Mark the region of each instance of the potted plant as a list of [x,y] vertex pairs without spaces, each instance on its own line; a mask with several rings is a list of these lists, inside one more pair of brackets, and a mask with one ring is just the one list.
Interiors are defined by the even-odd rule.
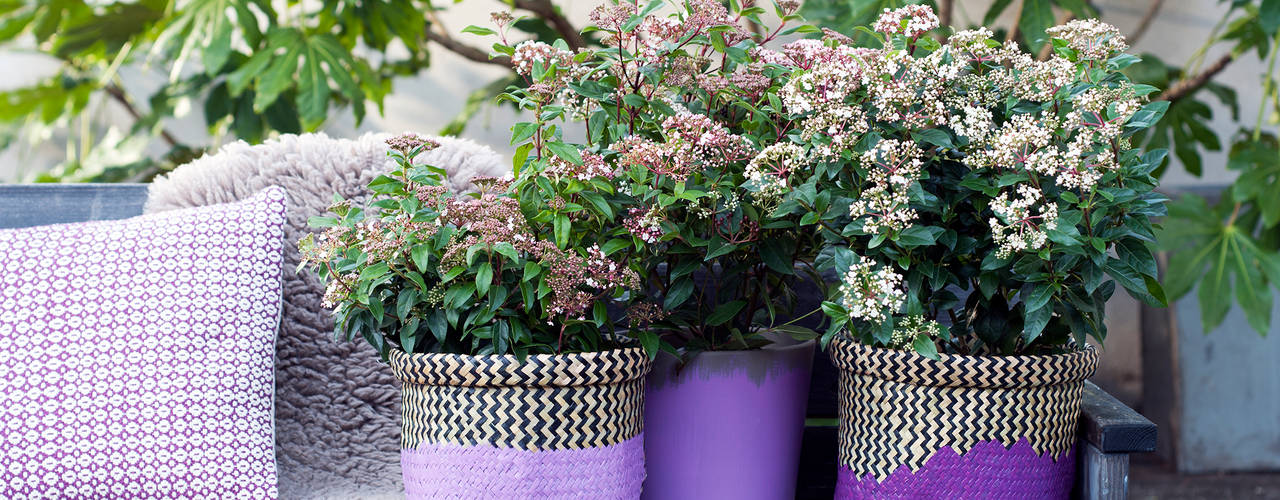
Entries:
[[[669,15],[657,13],[662,4],[624,1],[596,7],[587,31],[600,39],[603,49],[573,53],[564,44],[510,43],[505,36],[509,20],[499,16],[498,30],[470,27],[467,32],[497,35],[496,51],[508,55],[527,87],[504,96],[530,112],[535,121],[515,125],[516,165],[523,170],[542,152],[551,157],[552,170],[540,174],[541,192],[575,192],[576,175],[586,169],[608,173],[589,180],[603,193],[564,199],[566,206],[610,207],[613,212],[611,239],[600,244],[608,256],[627,254],[642,272],[642,286],[628,295],[635,302],[624,312],[638,339],[657,358],[646,387],[646,498],[781,498],[793,496],[816,334],[794,326],[795,287],[816,271],[812,259],[819,239],[812,229],[803,227],[800,215],[773,216],[787,189],[764,191],[751,188],[762,172],[791,169],[789,145],[779,141],[789,127],[776,121],[777,91],[784,68],[767,66],[753,55],[754,48],[784,33],[782,25],[757,35],[747,25],[761,22],[762,8],[735,4],[731,11],[716,1],[696,1],[674,7]],[[782,2],[777,13],[786,21],[794,20],[798,2]],[[581,124],[577,145],[567,143],[564,122]]]
[[[408,134],[388,141],[398,167],[370,183],[372,195],[366,208],[339,200],[332,208],[335,216],[311,221],[327,230],[300,243],[306,264],[319,272],[326,285],[324,303],[332,306],[337,329],[349,340],[360,335],[379,351],[403,384],[402,464],[405,490],[409,497],[523,498],[577,496],[596,498],[637,498],[643,478],[642,383],[651,363],[641,347],[616,332],[606,313],[606,303],[637,287],[640,279],[627,263],[608,258],[600,248],[602,215],[589,206],[568,217],[552,207],[530,208],[517,195],[535,182],[532,177],[479,180],[480,192],[469,195],[450,194],[442,184],[444,170],[412,160],[434,144]],[[589,185],[577,194],[597,192]]]
[[1168,102],[1143,103],[1155,87],[1131,84],[1119,70],[1136,61],[1113,26],[1082,19],[1049,30],[1051,49],[1041,60],[997,40],[984,28],[957,32],[939,41],[929,34],[939,25],[929,6],[886,10],[873,28],[882,48],[858,48],[849,37],[829,32],[822,39],[796,42],[777,56],[796,68],[779,98],[802,131],[790,138],[804,149],[810,178],[789,181],[815,184],[818,195],[831,200],[826,208],[796,207],[816,223],[825,240],[819,264],[841,278],[822,307],[832,322],[823,339],[840,371],[839,498],[878,498],[908,495],[932,498],[1063,498],[1070,492],[1076,424],[1082,384],[1096,366],[1096,352],[1085,341],[1105,337],[1104,308],[1117,283],[1145,303],[1164,304],[1151,251],[1153,218],[1166,213],[1152,176],[1165,152],[1140,153],[1128,139],[1160,119]]

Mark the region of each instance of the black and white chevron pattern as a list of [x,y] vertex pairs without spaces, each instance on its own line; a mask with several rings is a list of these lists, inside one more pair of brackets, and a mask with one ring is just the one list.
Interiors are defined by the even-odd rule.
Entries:
[[554,356],[529,356],[527,363],[521,364],[512,356],[468,356],[393,352],[390,358],[393,371],[405,383],[402,392],[402,448],[414,449],[421,443],[470,445],[483,444],[534,451],[588,448],[616,444],[640,434],[643,424],[643,377],[649,368],[649,360],[640,347],[612,351]]
[[1024,437],[1038,453],[1051,453],[1055,458],[1070,449],[1074,441],[1083,380],[1094,372],[1098,355],[1091,347],[1076,353],[1058,356],[994,357],[945,356],[937,362],[911,352],[867,347],[844,338],[832,342],[831,356],[841,369],[839,395],[841,420],[839,434],[840,462],[861,477],[870,474],[880,481],[904,464],[916,471],[935,453],[946,446],[963,455],[978,442],[999,441],[1010,447]]

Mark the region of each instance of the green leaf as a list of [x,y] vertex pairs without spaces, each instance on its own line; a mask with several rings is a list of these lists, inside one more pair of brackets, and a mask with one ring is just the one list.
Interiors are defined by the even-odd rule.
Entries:
[[1051,318],[1053,313],[1053,308],[1049,307],[1042,307],[1037,309],[1028,311],[1024,313],[1024,325],[1022,335],[1024,342],[1029,343],[1037,339]]
[[943,228],[931,226],[911,226],[899,233],[896,241],[901,244],[908,247],[913,247],[933,245],[941,234],[946,231]]
[[653,332],[647,329],[639,331],[638,335],[638,339],[651,360],[656,358],[659,352],[659,337]]
[[930,359],[937,360],[941,360],[934,341],[927,334],[921,333],[913,340],[912,345],[914,351]]
[[626,239],[620,238],[616,238],[608,241],[602,246],[602,250],[607,256],[632,246],[632,242]]
[[520,122],[512,126],[512,136],[510,142],[511,145],[521,144],[529,140],[539,129],[538,124],[530,122]]
[[406,319],[414,306],[417,304],[419,296],[417,290],[410,288],[405,288],[400,291],[396,300],[396,309],[397,317],[402,320]]
[[1261,0],[1257,17],[1259,26],[1268,37],[1274,37],[1280,27],[1280,0]]
[[694,289],[694,283],[691,278],[685,277],[674,282],[667,291],[664,301],[664,309],[668,311],[673,311],[687,300],[691,296]]
[[550,142],[544,145],[558,157],[575,165],[582,165],[582,161],[580,153],[577,147],[561,142]]
[[567,214],[556,214],[554,221],[554,235],[557,246],[562,249],[567,248],[570,236],[571,227],[571,223]]
[[1033,287],[1029,292],[1024,295],[1024,306],[1026,310],[1031,311],[1045,307],[1053,297],[1056,291],[1054,286],[1047,283],[1040,283]]
[[982,24],[988,26],[992,25],[996,20],[1008,7],[1012,2],[1012,0],[995,0],[988,8],[983,18]]
[[1032,54],[1038,53],[1047,40],[1046,30],[1056,23],[1052,9],[1053,5],[1052,0],[1023,0],[1022,8],[1019,19],[1018,25],[1030,49]]
[[464,33],[468,33],[483,36],[496,35],[497,32],[489,28],[482,27],[474,25],[469,25],[460,32]]
[[420,322],[420,318],[413,318],[403,323],[399,331],[399,339],[403,350],[408,353],[413,353],[416,346],[416,335]]
[[719,326],[733,319],[743,308],[747,302],[740,300],[736,300],[721,305],[705,320],[705,324],[711,326]]
[[1147,285],[1156,282],[1145,279],[1142,275],[1127,264],[1117,258],[1109,258],[1104,268],[1108,275],[1128,291],[1131,296],[1149,305],[1157,307],[1163,307],[1168,306],[1161,289],[1158,294]]
[[952,149],[955,147],[950,134],[945,130],[938,128],[928,129],[912,134],[913,139],[919,142],[930,144],[941,147],[945,149]]
[[488,261],[484,261],[480,265],[476,272],[475,278],[476,290],[477,294],[482,296],[487,294],[493,280],[493,271],[492,266]]
[[1158,276],[1157,264],[1151,251],[1144,242],[1135,238],[1126,238],[1119,241],[1116,245],[1117,256],[1128,265],[1138,272],[1147,276]]
[[1211,264],[1197,291],[1197,296],[1200,306],[1202,327],[1204,333],[1210,332],[1223,322],[1231,307],[1231,292],[1230,273],[1225,264],[1227,245],[1221,245],[1221,262],[1225,265],[1219,265],[1217,259]]
[[[259,76],[253,103],[254,112],[261,113],[277,100],[280,95],[288,89],[295,86],[299,60],[305,46],[298,40],[286,47],[283,54],[272,59],[271,63]],[[296,30],[282,30],[273,33],[280,33]],[[294,36],[302,37],[298,33]]]
[[542,270],[541,266],[532,261],[526,261],[524,267],[522,281],[529,281],[538,277]]
[[362,281],[366,281],[378,278],[390,272],[388,264],[384,262],[377,262],[362,269],[359,275],[359,279]]
[[426,316],[427,321],[427,325],[432,334],[438,342],[443,343],[446,337],[448,329],[448,325],[445,311],[441,309],[436,309]]
[[777,273],[784,275],[789,275],[794,274],[794,265],[787,240],[783,238],[765,238],[759,244],[759,249],[761,257],[768,268]]
[[729,243],[718,237],[716,237],[709,242],[707,247],[708,251],[704,261],[709,261],[715,258],[732,252],[738,248],[738,244]]

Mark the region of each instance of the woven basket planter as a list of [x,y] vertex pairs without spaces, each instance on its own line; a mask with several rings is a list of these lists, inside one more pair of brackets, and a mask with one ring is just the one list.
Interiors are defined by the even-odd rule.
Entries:
[[451,354],[408,354],[394,350],[389,357],[393,372],[402,382],[402,469],[407,498],[540,498],[634,499],[639,497],[644,476],[643,427],[643,379],[651,364],[641,348],[627,348],[601,352],[558,355],[530,355],[522,365],[514,356],[470,356]]
[[937,362],[912,352],[869,347],[841,337],[831,343],[830,355],[839,370],[839,471],[836,498],[940,498],[1027,499],[1068,498],[1075,470],[1074,445],[1083,381],[1095,371],[1098,356],[1092,347],[1070,354],[1047,356],[970,356],[944,355]]

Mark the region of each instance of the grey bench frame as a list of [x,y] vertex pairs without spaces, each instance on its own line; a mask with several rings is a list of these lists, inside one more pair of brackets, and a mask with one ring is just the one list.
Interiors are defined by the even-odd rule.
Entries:
[[[1073,497],[1084,499],[1125,499],[1128,491],[1129,454],[1155,451],[1157,430],[1155,424],[1093,384],[1087,382],[1084,391],[1076,456],[1079,464]],[[127,218],[141,213],[147,197],[147,186],[143,184],[37,184],[33,185],[0,185],[0,229],[59,223]],[[831,499],[836,470],[836,427],[831,424],[835,418],[835,375],[824,355],[818,353],[811,389],[809,411],[811,425],[806,428],[797,498]]]

